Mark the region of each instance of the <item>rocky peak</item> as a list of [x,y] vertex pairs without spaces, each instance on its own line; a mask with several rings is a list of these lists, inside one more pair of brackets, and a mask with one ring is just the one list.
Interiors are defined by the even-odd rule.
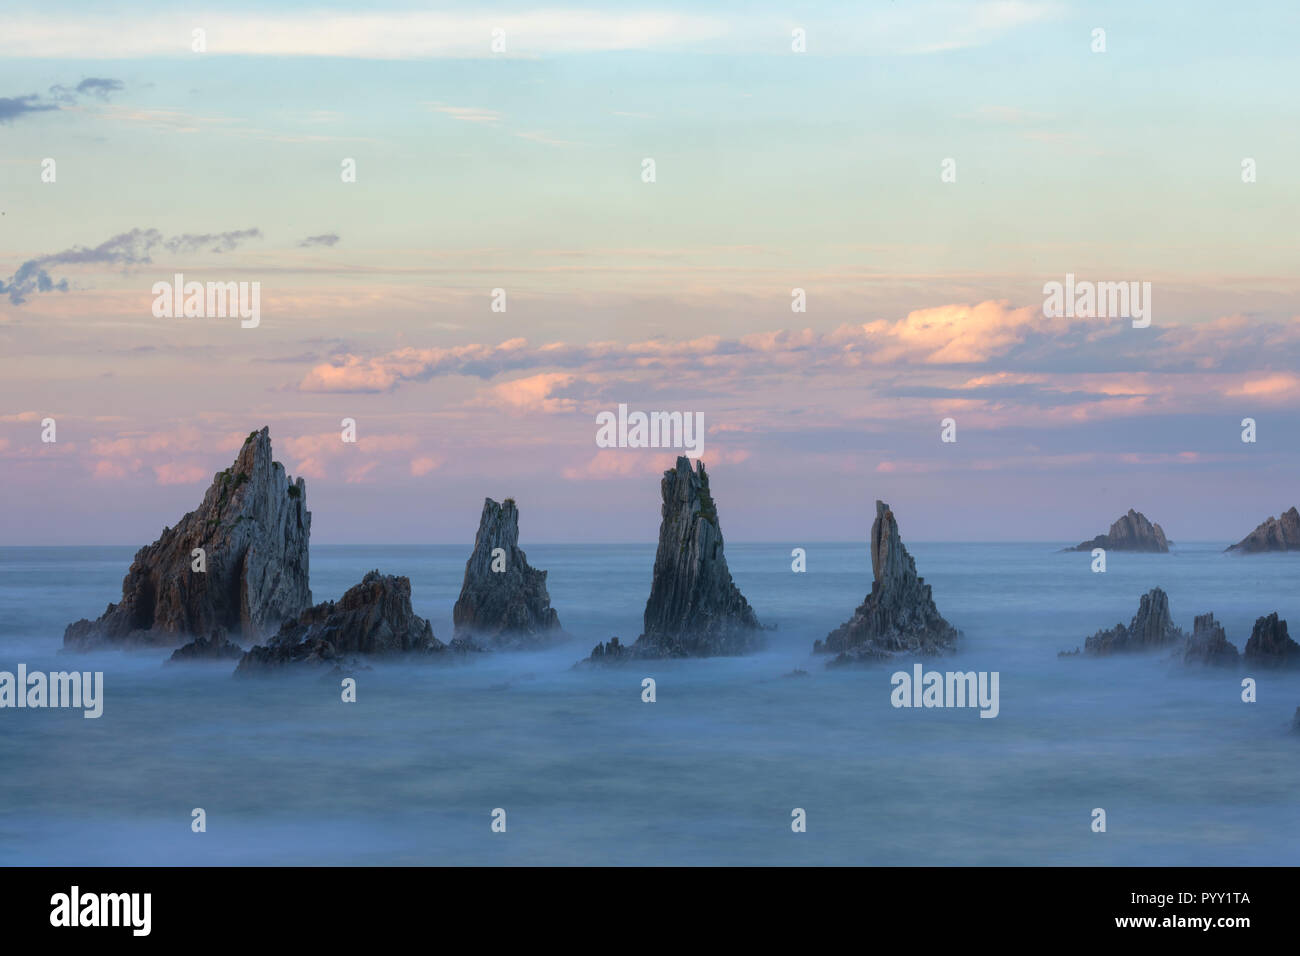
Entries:
[[[124,580],[122,598],[95,621],[83,620],[69,626],[64,637],[65,647],[81,650],[107,645],[145,644],[174,645],[183,637],[223,631],[255,641],[312,603],[308,580],[308,546],[311,520],[303,478],[291,483],[282,464],[273,460],[268,428],[249,434],[231,467],[215,476],[198,509],[185,515],[174,528],[166,527],[158,540],[138,552]],[[194,570],[194,549],[203,549],[204,571]]]
[[409,577],[385,575],[374,569],[336,601],[327,601],[306,609],[295,619],[286,621],[267,645],[254,647],[243,655],[236,670],[238,674],[256,673],[288,664],[338,662],[346,655],[385,655],[438,653],[447,647],[435,638],[430,623],[413,612]]
[[829,664],[836,665],[886,659],[899,653],[938,654],[953,648],[960,634],[938,612],[929,586],[917,575],[914,560],[903,544],[894,513],[887,503],[877,500],[870,542],[873,579],[870,593],[851,619],[814,645],[814,652],[838,654]]
[[1244,659],[1248,665],[1270,668],[1291,668],[1300,666],[1300,647],[1288,634],[1287,622],[1279,618],[1278,612],[1274,612],[1267,616],[1258,618],[1253,626],[1252,633],[1245,646]]
[[557,613],[551,606],[546,584],[547,572],[530,567],[524,551],[518,547],[518,510],[514,499],[508,498],[500,504],[488,497],[484,503],[473,551],[467,563],[461,592],[452,612],[456,638],[478,638],[490,645],[535,646],[563,636]]
[[1121,623],[1110,629],[1099,631],[1085,640],[1084,650],[1086,654],[1098,656],[1151,650],[1186,640],[1186,635],[1172,623],[1168,595],[1157,586],[1141,597],[1138,610],[1127,627]]
[[1064,550],[1071,551],[1090,551],[1096,548],[1121,551],[1164,553],[1169,552],[1169,543],[1160,525],[1150,522],[1145,515],[1130,508],[1127,513],[1119,518],[1112,524],[1108,533]]
[[665,472],[661,481],[661,525],[650,593],[643,616],[644,632],[632,645],[598,645],[590,661],[664,657],[734,656],[755,650],[762,645],[761,626],[748,602],[735,585],[727,564],[718,515],[703,460],[695,467],[686,456],[678,456],[675,466]]
[[1241,541],[1225,550],[1247,553],[1300,550],[1300,513],[1294,506],[1277,518],[1269,517]]
[[1185,663],[1197,663],[1214,666],[1235,666],[1239,659],[1239,654],[1235,646],[1228,641],[1224,629],[1211,612],[1195,616],[1193,633],[1184,650],[1183,659]]

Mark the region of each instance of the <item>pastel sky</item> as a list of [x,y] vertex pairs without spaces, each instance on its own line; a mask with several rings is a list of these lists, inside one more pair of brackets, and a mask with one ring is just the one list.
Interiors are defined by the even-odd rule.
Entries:
[[[520,501],[523,541],[654,541],[659,518],[658,479],[672,452],[595,447],[596,413],[617,407],[704,412],[706,461],[729,541],[866,540],[876,497],[894,505],[905,539],[1083,541],[1135,506],[1177,540],[1235,540],[1300,499],[1300,9],[1294,3],[989,2],[417,4],[74,4],[10,1],[0,41],[0,544],[146,543],[193,506],[251,429],[269,425],[277,457],[306,480],[316,542],[471,542],[484,495]],[[224,318],[154,318],[152,286],[182,272],[187,280],[261,283],[261,325]],[[1043,316],[1045,282],[1079,280],[1151,282],[1153,322]],[[940,420],[957,420],[957,442],[940,442]],[[357,420],[357,443],[340,440],[342,418]],[[1257,420],[1258,442],[1240,441],[1244,417]],[[40,442],[45,417],[57,420],[57,443]],[[806,290],[807,312],[792,312],[792,289]],[[806,30],[806,53],[791,51],[793,29]],[[506,312],[490,309],[495,288],[506,289]],[[192,51],[193,29],[206,30],[206,52]],[[643,159],[655,160],[656,182],[642,181]]]

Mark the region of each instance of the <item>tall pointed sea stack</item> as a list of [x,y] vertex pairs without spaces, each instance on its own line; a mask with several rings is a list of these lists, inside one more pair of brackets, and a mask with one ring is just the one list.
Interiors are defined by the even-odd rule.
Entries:
[[837,655],[827,666],[834,666],[885,659],[901,653],[933,655],[953,649],[959,634],[940,614],[933,600],[930,587],[917,575],[914,561],[902,543],[894,513],[886,503],[877,500],[871,538],[873,581],[870,593],[851,619],[814,645],[814,653],[833,653]]
[[702,460],[695,469],[687,457],[678,456],[675,467],[665,472],[661,482],[662,519],[650,593],[644,613],[644,633],[629,647],[615,641],[595,647],[592,659],[609,661],[627,658],[734,656],[758,649],[762,644],[761,626],[748,602],[735,585],[728,569],[716,506],[710,494],[709,480]]
[[518,546],[518,511],[514,499],[508,498],[500,504],[488,497],[484,503],[473,552],[467,562],[462,589],[452,612],[456,638],[473,638],[489,646],[537,646],[564,637],[557,614],[551,606],[546,584],[547,572],[530,567],[523,551]]
[[68,626],[64,638],[64,647],[78,650],[127,645],[175,645],[185,637],[223,631],[254,641],[275,630],[283,620],[295,617],[312,603],[308,579],[308,545],[311,517],[306,507],[304,479],[290,482],[282,464],[273,460],[268,428],[249,434],[232,467],[217,474],[198,509],[185,515],[175,528],[165,528],[159,539],[138,552],[124,580],[122,601],[110,605],[97,621],[82,620]]

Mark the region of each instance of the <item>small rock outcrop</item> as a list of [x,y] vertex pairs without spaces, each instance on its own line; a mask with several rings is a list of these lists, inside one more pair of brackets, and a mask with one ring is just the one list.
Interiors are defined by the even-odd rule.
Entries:
[[492,647],[538,647],[564,637],[556,611],[551,606],[546,584],[547,572],[530,567],[523,552],[518,546],[518,512],[515,500],[508,498],[500,504],[488,497],[484,503],[473,552],[467,562],[462,589],[453,610],[453,620],[456,638],[472,639]]
[[173,663],[209,660],[238,660],[245,654],[241,647],[228,639],[224,631],[214,630],[208,638],[200,637],[174,651],[167,663]]
[[1099,535],[1074,547],[1063,549],[1067,551],[1090,551],[1097,547],[1108,550],[1155,553],[1168,553],[1169,543],[1160,525],[1151,523],[1143,514],[1130,508],[1128,512],[1115,521],[1107,534]]
[[1184,663],[1212,666],[1235,667],[1239,661],[1239,654],[1237,648],[1227,640],[1225,631],[1212,613],[1195,616],[1193,632],[1184,649],[1183,656]]
[[1237,544],[1229,546],[1226,550],[1244,553],[1255,553],[1300,550],[1300,514],[1294,506],[1277,518],[1270,517]]
[[1300,666],[1300,645],[1289,637],[1286,620],[1280,620],[1276,611],[1267,616],[1258,618],[1253,626],[1252,633],[1245,646],[1243,658],[1248,665],[1267,668],[1291,668]]
[[686,456],[678,456],[675,467],[664,472],[661,484],[661,525],[651,588],[643,617],[644,631],[631,646],[621,645],[617,638],[596,648],[588,661],[594,663],[646,658],[734,656],[757,650],[763,643],[762,628],[747,600],[735,585],[728,568],[716,505],[710,493],[709,480],[702,460],[695,468]]
[[1088,656],[1108,656],[1113,654],[1140,652],[1158,649],[1186,640],[1186,634],[1172,623],[1167,593],[1157,586],[1141,597],[1138,610],[1127,627],[1121,623],[1110,629],[1099,631],[1086,639],[1083,650]]
[[338,602],[328,601],[309,608],[293,620],[285,622],[267,645],[255,646],[242,656],[236,670],[237,675],[255,674],[291,664],[338,662],[350,655],[430,654],[445,651],[447,646],[435,638],[430,623],[413,612],[409,578],[381,574],[376,570],[367,573],[361,582],[348,590]]
[[931,588],[917,575],[914,560],[903,545],[894,513],[886,503],[877,500],[870,542],[873,580],[870,593],[851,619],[814,645],[814,653],[832,653],[838,655],[827,664],[833,666],[887,659],[898,654],[935,655],[954,649],[960,633],[941,616],[932,597]]
[[[222,630],[256,641],[312,604],[308,578],[308,546],[311,516],[307,508],[303,478],[291,483],[282,464],[273,460],[268,428],[249,434],[232,467],[216,475],[199,508],[185,515],[175,528],[165,528],[159,539],[138,552],[124,580],[122,599],[95,621],[83,620],[67,626],[63,645],[70,650],[88,650],[108,646],[146,645],[171,646],[182,642],[181,638]],[[202,549],[203,571],[195,570],[196,549]]]

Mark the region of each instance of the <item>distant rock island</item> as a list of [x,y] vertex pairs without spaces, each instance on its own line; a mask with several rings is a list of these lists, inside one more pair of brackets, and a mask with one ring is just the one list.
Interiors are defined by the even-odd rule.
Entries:
[[[67,627],[63,646],[74,651],[111,646],[171,646],[185,637],[223,632],[256,641],[312,604],[308,578],[308,545],[311,521],[302,477],[291,483],[282,464],[273,460],[268,428],[250,433],[231,467],[217,474],[198,509],[185,515],[175,528],[165,528],[157,541],[138,552],[124,580],[121,602],[110,605],[97,621],[81,620]],[[203,549],[204,571],[194,570],[195,549]]]
[[374,569],[336,602],[328,601],[304,610],[296,619],[285,622],[267,645],[254,646],[242,656],[236,669],[236,676],[264,673],[289,665],[339,665],[353,655],[441,654],[449,647],[435,638],[429,622],[412,611],[410,580],[406,577],[385,575]]
[[1294,506],[1277,518],[1270,517],[1238,543],[1228,547],[1226,551],[1235,551],[1243,553],[1252,553],[1300,550],[1300,513]]
[[689,458],[679,455],[675,467],[665,472],[661,482],[662,518],[651,588],[643,618],[644,631],[632,645],[622,645],[618,638],[596,646],[589,661],[606,663],[638,658],[734,656],[758,649],[762,644],[762,629],[751,607],[732,580],[725,557],[722,533],[703,460],[694,469]]
[[453,611],[455,636],[476,640],[488,646],[522,648],[543,646],[566,637],[561,628],[557,613],[551,606],[546,584],[547,572],[530,567],[523,552],[518,546],[518,510],[514,499],[508,498],[500,504],[488,497],[484,503],[473,551],[467,562],[461,591]]
[[1090,551],[1096,548],[1108,550],[1157,553],[1169,553],[1169,544],[1160,525],[1151,523],[1143,514],[1130,508],[1128,512],[1115,521],[1107,534],[1100,535],[1064,551]]
[[930,587],[917,575],[914,561],[902,543],[894,513],[887,504],[877,499],[870,543],[873,577],[870,593],[851,619],[814,645],[814,653],[832,653],[837,655],[826,666],[836,666],[886,659],[901,653],[933,655],[952,650],[960,634],[940,614],[933,600]]

